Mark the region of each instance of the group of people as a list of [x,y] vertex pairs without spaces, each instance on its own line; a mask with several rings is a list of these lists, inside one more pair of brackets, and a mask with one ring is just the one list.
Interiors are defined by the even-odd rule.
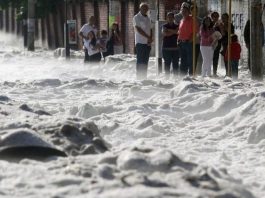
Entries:
[[[201,74],[203,77],[208,76],[217,76],[217,72],[219,57],[220,53],[223,57],[227,75],[229,74],[228,67],[228,24],[231,24],[231,38],[230,65],[231,73],[233,77],[237,78],[238,74],[238,66],[240,57],[241,49],[237,36],[234,31],[234,27],[232,23],[229,23],[229,15],[226,13],[222,14],[220,21],[218,12],[212,12],[210,16],[206,16],[202,19],[196,16],[195,25],[195,30],[194,28],[192,12],[195,7],[185,2],[181,5],[180,13],[176,14],[172,12],[167,13],[167,21],[162,28],[163,41],[162,48],[162,54],[164,62],[165,73],[168,77],[171,72],[171,64],[174,75],[193,75],[193,58],[195,57],[195,66],[196,66],[199,54],[200,52],[202,56],[202,69]],[[150,19],[147,15],[148,9],[148,4],[142,2],[139,13],[134,16],[133,22],[135,29],[135,38],[137,58],[136,69],[138,79],[139,78],[146,78],[147,68],[151,46],[153,39]],[[193,32],[195,32],[195,55],[193,57]],[[212,66],[213,68],[213,75],[212,72]]]
[[79,32],[79,36],[82,38],[83,42],[83,47],[85,55],[85,57],[84,61],[87,62],[98,62],[105,58],[106,56],[111,55],[123,53],[123,46],[120,29],[119,30],[119,25],[116,21],[112,24],[110,36],[108,36],[108,34],[107,30],[103,30],[99,31],[95,24],[95,17],[91,16],[88,23],[82,26],[82,27]]
[[[202,57],[201,77],[212,76],[217,76],[219,57],[221,55],[225,64],[226,76],[230,75],[234,78],[238,78],[238,68],[241,51],[241,47],[233,25],[229,20],[231,20],[228,14],[224,13],[220,16],[218,12],[213,12],[201,19],[198,16],[192,16],[193,12],[194,6],[184,1],[181,6],[180,12],[176,14],[172,12],[167,13],[167,20],[162,29],[163,42],[162,47],[162,54],[164,62],[164,66],[166,77],[169,77],[171,70],[174,75],[194,75],[193,58],[195,59],[195,69],[196,71],[197,61],[200,53]],[[110,37],[108,37],[108,33],[105,29],[99,32],[95,25],[95,19],[92,15],[89,20],[89,23],[85,24],[80,30],[79,34],[83,40],[85,56],[85,62],[97,62],[109,55],[118,54],[123,53],[123,46],[121,34],[118,23],[113,23],[111,29]],[[153,37],[151,20],[148,15],[149,7],[147,3],[141,3],[139,7],[139,11],[133,18],[133,25],[135,32],[136,68],[136,75],[137,79],[143,79],[147,78],[148,65]],[[230,41],[230,51],[228,47],[229,34],[231,36]],[[195,54],[193,55],[193,43],[195,40]],[[196,19],[194,24],[194,17]]]

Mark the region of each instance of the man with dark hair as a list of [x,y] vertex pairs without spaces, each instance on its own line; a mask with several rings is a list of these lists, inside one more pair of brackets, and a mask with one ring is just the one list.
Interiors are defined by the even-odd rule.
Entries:
[[[219,58],[219,54],[221,49],[221,42],[219,39],[216,44],[217,44],[214,50],[213,61],[213,74],[216,78],[217,74],[217,71]],[[221,31],[220,24],[221,26],[219,19],[220,16],[218,12],[217,13],[216,11],[211,13],[212,24],[215,31],[219,32],[221,35]]]
[[[224,58],[227,48],[228,44],[228,32],[229,20],[231,20],[228,13],[223,13],[221,17],[222,21],[221,27],[220,25],[222,35],[223,35],[221,39],[222,49],[223,50],[219,53],[221,53],[223,57]],[[224,59],[226,73],[226,76],[228,76],[228,62],[225,60]],[[235,29],[233,24],[231,23],[230,22],[231,30],[231,34],[234,34],[235,33]]]
[[[250,57],[250,20],[248,19],[245,26],[244,31],[244,39],[246,46],[246,47],[248,51],[248,67],[251,72]],[[264,44],[264,39],[265,41],[264,34],[264,27],[261,19],[260,30],[261,28],[260,32],[262,41],[262,47]],[[262,16],[263,10],[262,5],[261,3],[260,5],[261,13],[261,18]],[[264,5],[265,7],[265,4]]]
[[179,52],[177,44],[178,32],[178,25],[174,23],[174,14],[171,12],[170,11],[167,15],[167,23],[163,25],[162,30],[163,35],[163,39],[162,52],[164,61],[165,69],[166,76],[169,77],[171,64],[172,62],[174,76],[178,74],[179,64]]

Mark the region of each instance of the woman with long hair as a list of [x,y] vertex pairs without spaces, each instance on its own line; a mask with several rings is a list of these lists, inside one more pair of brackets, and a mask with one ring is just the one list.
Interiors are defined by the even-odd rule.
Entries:
[[112,41],[113,47],[113,53],[115,54],[119,54],[123,53],[123,46],[121,33],[119,28],[119,24],[116,22],[115,21],[112,25],[110,39]]
[[97,39],[95,34],[93,30],[91,30],[90,32],[89,30],[87,37],[89,39],[85,40],[84,45],[86,47],[88,55],[89,55],[89,59],[88,62],[99,62],[101,59],[100,47],[99,42]]
[[214,31],[210,17],[207,16],[203,18],[202,24],[200,30],[201,41],[200,42],[200,48],[202,56],[203,61],[202,66],[202,77],[209,76],[211,76],[211,69],[213,57],[214,49],[213,51],[212,45],[213,39],[212,35],[214,32]]

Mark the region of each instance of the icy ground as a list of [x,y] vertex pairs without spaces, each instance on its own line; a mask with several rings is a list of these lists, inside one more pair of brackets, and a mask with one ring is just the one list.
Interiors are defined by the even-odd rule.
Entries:
[[[220,68],[220,78],[172,78],[167,80],[162,76],[156,76],[155,59],[151,59],[150,63],[148,79],[143,81],[135,81],[135,57],[131,55],[119,55],[112,57],[100,65],[84,65],[82,59],[77,58],[67,61],[63,58],[54,57],[54,52],[39,50],[35,52],[27,52],[12,42],[4,34],[0,35],[0,132],[1,138],[14,131],[32,131],[63,151],[76,146],[76,152],[68,152],[68,157],[51,157],[41,161],[26,159],[16,162],[0,159],[0,197],[82,197],[105,198],[129,197],[134,198],[168,197],[203,198],[263,198],[265,193],[265,121],[265,93],[264,82],[252,81],[248,72],[244,67],[240,67],[239,80],[224,79]],[[107,152],[90,136],[85,136],[81,131],[84,126],[91,130],[96,137],[107,144]],[[74,128],[71,138],[62,130],[65,126]],[[90,144],[96,147],[91,149]]]

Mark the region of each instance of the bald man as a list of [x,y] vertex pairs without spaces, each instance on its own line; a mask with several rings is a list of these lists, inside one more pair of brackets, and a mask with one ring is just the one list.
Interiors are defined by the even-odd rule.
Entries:
[[140,7],[140,11],[133,18],[133,24],[135,32],[135,37],[136,53],[137,57],[136,68],[136,75],[139,80],[148,78],[147,77],[147,72],[149,59],[151,48],[151,44],[153,40],[152,36],[151,21],[147,14],[149,8],[148,4],[144,3],[141,3],[139,9]]

